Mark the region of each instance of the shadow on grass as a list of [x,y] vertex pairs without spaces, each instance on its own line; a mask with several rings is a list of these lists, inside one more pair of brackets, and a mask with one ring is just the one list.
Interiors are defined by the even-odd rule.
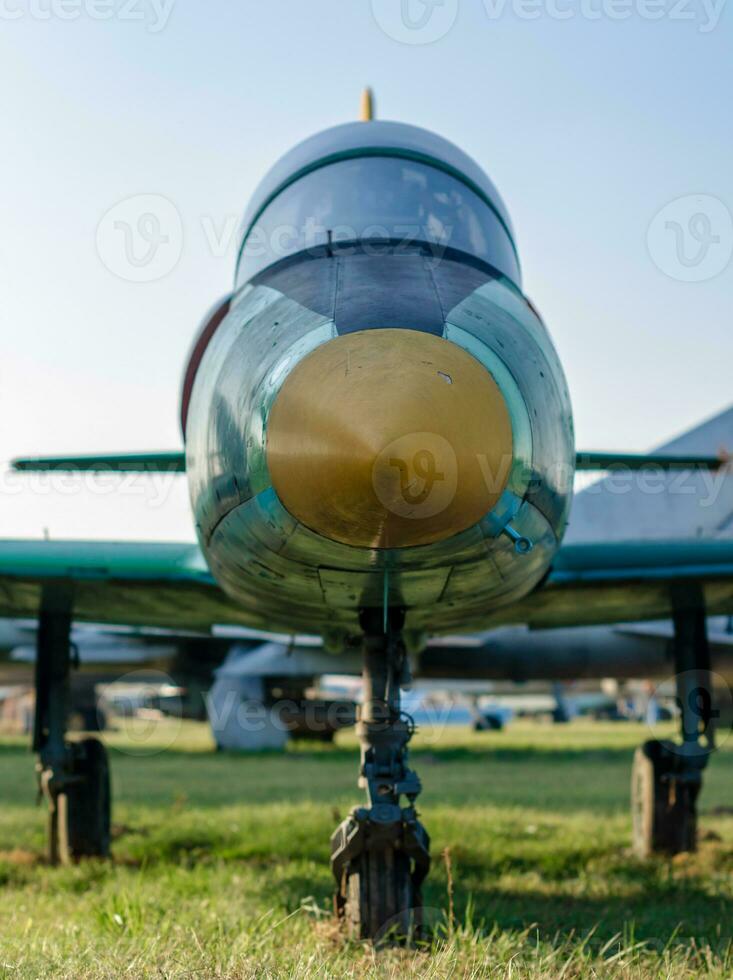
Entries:
[[[455,906],[457,923],[470,922],[486,935],[495,927],[518,932],[529,930],[550,943],[565,945],[584,944],[597,951],[621,934],[623,943],[640,942],[661,952],[670,942],[705,942],[722,954],[731,941],[730,899],[704,877],[713,866],[720,875],[733,872],[733,848],[707,844],[701,854],[688,857],[688,875],[679,875],[679,862],[660,860],[642,862],[612,847],[577,850],[567,849],[544,860],[522,853],[477,855],[455,849]],[[263,906],[295,911],[308,899],[322,909],[330,909],[334,885],[328,865],[328,845],[306,825],[283,847],[266,852],[266,840],[238,840],[210,828],[138,839],[139,847],[108,862],[84,861],[71,868],[48,869],[39,858],[25,852],[0,854],[0,884],[5,887],[26,887],[80,894],[97,890],[104,885],[117,887],[117,874],[123,867],[149,884],[159,878],[175,890],[187,881],[203,883],[234,871],[256,881]],[[424,889],[424,905],[441,911],[447,906],[446,873],[438,856]]]
[[[503,889],[489,886],[477,889],[472,895],[471,920],[486,932],[496,925],[503,930],[533,930],[544,940],[566,942],[581,941],[592,932],[592,945],[600,948],[619,935],[624,936],[624,946],[630,941],[642,942],[660,951],[672,940],[705,942],[722,952],[733,943],[733,926],[724,901],[710,894],[702,887],[689,885],[683,888],[661,891],[653,887],[640,889],[633,895],[598,897],[548,894],[541,891]],[[459,921],[467,915],[467,903],[458,900],[457,913]]]
[[[659,952],[675,942],[688,943],[691,938],[724,956],[733,943],[733,924],[725,902],[721,897],[710,894],[700,882],[664,886],[659,879],[658,868],[640,865],[631,873],[635,886],[633,894],[599,896],[558,894],[535,889],[503,887],[490,879],[467,890],[458,884],[455,908],[456,922],[471,924],[485,935],[496,928],[518,932],[529,930],[544,940],[559,945],[582,945],[599,952],[617,939],[619,948],[637,942]],[[272,895],[290,911],[297,909],[306,898],[313,898],[322,909],[330,907],[335,886],[330,876],[319,875],[317,879],[299,872],[287,873],[277,874]],[[430,880],[424,892],[424,906],[438,911],[442,920],[448,904],[444,882]],[[263,882],[268,874],[263,868]]]

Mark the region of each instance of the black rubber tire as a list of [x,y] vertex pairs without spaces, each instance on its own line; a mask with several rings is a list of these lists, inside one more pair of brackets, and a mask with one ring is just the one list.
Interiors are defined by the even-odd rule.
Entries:
[[72,744],[71,749],[73,755],[72,780],[62,792],[56,794],[50,811],[49,824],[49,855],[51,863],[69,864],[83,857],[108,857],[110,852],[111,820],[111,793],[109,769],[106,749],[98,739],[88,738]]
[[348,936],[353,939],[370,940],[389,942],[402,942],[411,937],[414,931],[414,917],[416,901],[411,875],[410,862],[403,852],[391,848],[363,852],[350,870],[347,877],[344,916]]
[[677,747],[670,741],[649,740],[636,750],[632,770],[631,797],[633,828],[633,849],[639,857],[646,858],[654,854],[673,855],[696,850],[697,832],[696,801],[700,784],[680,779],[675,772],[674,764]]

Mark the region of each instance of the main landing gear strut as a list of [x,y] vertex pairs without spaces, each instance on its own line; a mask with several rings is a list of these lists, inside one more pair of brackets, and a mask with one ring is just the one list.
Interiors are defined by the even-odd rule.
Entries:
[[697,799],[702,787],[703,771],[715,746],[713,698],[704,602],[700,587],[691,586],[673,595],[675,636],[674,643],[677,701],[680,710],[681,744],[668,740],[649,740],[636,750],[632,773],[633,847],[641,858],[656,853],[671,855],[697,849]]
[[106,750],[101,742],[93,738],[71,743],[65,739],[69,706],[69,682],[73,648],[70,638],[72,611],[72,592],[64,586],[47,587],[42,594],[39,618],[35,677],[36,697],[33,749],[39,756],[37,767],[40,794],[48,802],[48,856],[52,864],[67,864],[82,856],[108,857],[110,841],[110,781]]
[[[390,610],[385,632],[382,609],[362,611],[361,623],[364,634],[364,695],[357,731],[361,744],[360,787],[367,790],[367,806],[355,808],[331,836],[331,865],[337,883],[336,909],[351,938],[368,939],[411,936],[420,926],[421,886],[430,866],[428,834],[418,820],[414,804],[421,789],[419,778],[407,765],[407,745],[414,731],[412,719],[400,710],[400,688],[409,684],[409,666],[401,634],[404,617],[403,610]],[[401,806],[400,796],[406,796],[407,806]]]

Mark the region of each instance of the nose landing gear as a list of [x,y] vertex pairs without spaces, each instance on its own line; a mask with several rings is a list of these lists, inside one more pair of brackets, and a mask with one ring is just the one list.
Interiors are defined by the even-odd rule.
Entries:
[[[404,613],[400,610],[390,610],[388,629],[384,632],[381,610],[365,610],[360,618],[364,634],[364,697],[357,731],[361,744],[360,787],[367,790],[367,807],[356,807],[331,836],[331,865],[337,883],[336,910],[346,926],[349,937],[357,939],[406,938],[420,929],[421,885],[430,867],[429,836],[418,819],[414,803],[422,788],[418,777],[407,765],[407,746],[414,730],[412,719],[400,710],[400,688],[409,684],[409,666],[401,636]],[[402,807],[400,797],[406,796],[407,805]]]

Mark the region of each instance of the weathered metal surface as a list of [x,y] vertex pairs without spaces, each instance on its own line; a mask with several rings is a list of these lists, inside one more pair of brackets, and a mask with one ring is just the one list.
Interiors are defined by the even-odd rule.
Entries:
[[[274,628],[357,633],[358,608],[387,604],[407,606],[407,628],[432,632],[483,626],[498,609],[528,593],[547,571],[563,531],[569,499],[574,456],[570,411],[564,379],[545,328],[511,284],[482,276],[478,288],[466,294],[460,263],[453,262],[455,274],[442,269],[442,294],[450,295],[451,274],[459,279],[458,304],[445,314],[444,338],[414,330],[381,329],[335,338],[335,323],[292,298],[305,288],[296,262],[288,265],[295,283],[290,296],[262,284],[246,288],[233,304],[202,360],[192,395],[187,451],[193,505],[202,545],[214,576],[247,615],[269,619]],[[415,467],[420,453],[442,438],[456,457],[473,466],[472,481],[462,471],[445,503],[438,500],[437,514],[392,520],[390,502],[398,513],[410,501],[429,499],[431,469]],[[405,440],[385,464],[392,481],[381,501],[377,492],[380,451]],[[373,380],[361,384],[342,369],[347,346],[356,371],[373,370]],[[330,261],[344,268],[358,257],[334,254]],[[505,528],[532,548],[523,554]],[[288,292],[288,275],[279,273],[279,284]],[[454,397],[465,389],[471,394],[463,401]],[[385,538],[390,523],[400,531]],[[439,458],[433,469],[444,472]],[[322,280],[335,282],[343,273]]]
[[500,388],[479,362],[452,343],[418,331],[386,329],[346,335],[317,349],[295,367],[282,386],[272,408],[267,427],[267,457],[275,491],[289,512],[306,526],[328,538],[359,547],[394,548],[426,544],[453,536],[474,524],[495,506],[505,487],[512,461],[512,425]]

